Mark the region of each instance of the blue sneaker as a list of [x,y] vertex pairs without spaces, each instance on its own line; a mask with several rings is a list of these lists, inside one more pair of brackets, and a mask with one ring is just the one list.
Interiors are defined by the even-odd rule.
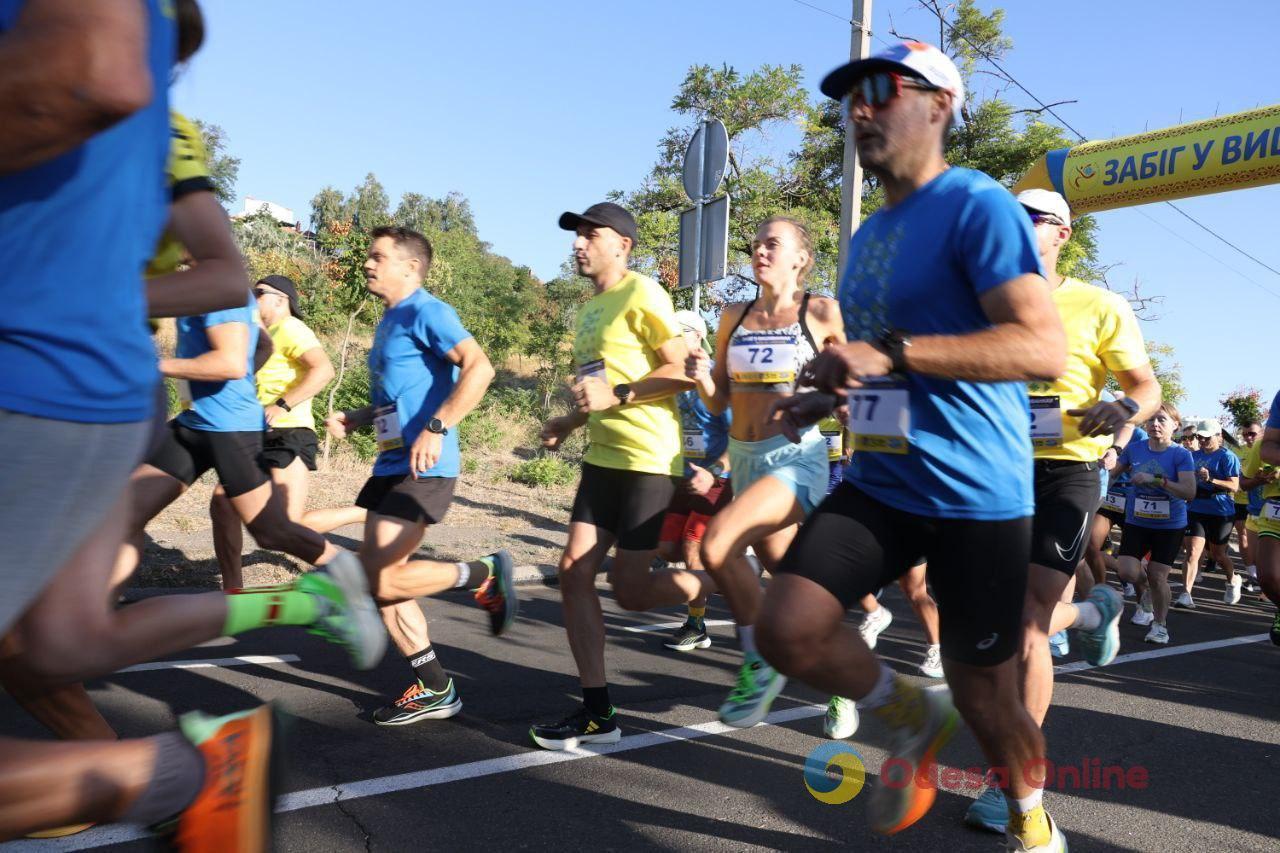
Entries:
[[1119,650],[1120,642],[1118,623],[1123,611],[1123,599],[1117,591],[1105,584],[1099,584],[1092,589],[1085,600],[1094,604],[1101,614],[1101,621],[1096,629],[1079,631],[1078,636],[1084,658],[1095,666],[1106,666],[1114,660]]
[[1062,630],[1050,636],[1048,640],[1052,656],[1056,658],[1061,658],[1065,657],[1069,654],[1070,648],[1068,635],[1066,630]]
[[1006,800],[1000,789],[988,786],[983,792],[968,808],[964,816],[964,822],[968,825],[1002,835],[1006,830],[1009,816]]

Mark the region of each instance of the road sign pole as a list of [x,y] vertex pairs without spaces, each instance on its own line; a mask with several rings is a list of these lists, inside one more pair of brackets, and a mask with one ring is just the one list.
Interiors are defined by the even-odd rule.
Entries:
[[[857,153],[852,120],[846,114],[842,172],[841,205],[837,270],[837,281],[844,274],[850,238],[859,225],[862,188],[862,168]],[[872,12],[872,0],[853,0],[850,59],[864,59],[869,55],[871,38],[870,19]]]

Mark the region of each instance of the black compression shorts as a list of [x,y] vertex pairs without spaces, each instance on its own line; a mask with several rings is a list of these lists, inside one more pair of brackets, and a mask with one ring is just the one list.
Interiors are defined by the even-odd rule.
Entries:
[[583,463],[581,477],[571,514],[571,522],[587,523],[611,533],[616,539],[617,549],[633,551],[649,551],[657,548],[665,515],[677,488],[677,478],[669,475],[614,469]]

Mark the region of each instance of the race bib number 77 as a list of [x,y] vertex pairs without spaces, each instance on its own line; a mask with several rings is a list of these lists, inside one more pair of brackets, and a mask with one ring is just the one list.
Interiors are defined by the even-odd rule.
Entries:
[[847,399],[849,412],[848,428],[854,437],[854,448],[856,452],[873,452],[903,454],[909,453],[910,416],[909,393],[905,388],[872,386],[849,392]]

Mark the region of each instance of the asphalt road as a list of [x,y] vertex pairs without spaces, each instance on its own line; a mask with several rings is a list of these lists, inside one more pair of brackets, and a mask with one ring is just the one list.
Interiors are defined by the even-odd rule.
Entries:
[[[959,780],[944,786],[931,813],[912,829],[888,839],[868,831],[864,794],[843,805],[826,805],[809,794],[802,777],[803,758],[820,745],[823,697],[800,685],[789,685],[766,725],[731,731],[716,722],[716,709],[730,686],[739,657],[730,626],[713,627],[711,649],[681,655],[661,648],[665,631],[627,630],[681,618],[680,613],[629,614],[604,597],[613,698],[623,712],[624,738],[606,753],[545,753],[528,742],[528,724],[558,718],[571,710],[578,694],[555,588],[525,585],[521,617],[507,638],[490,638],[483,615],[465,596],[451,595],[427,603],[434,643],[462,693],[464,711],[454,719],[386,729],[368,723],[369,713],[408,684],[408,669],[393,653],[373,672],[354,673],[340,650],[296,629],[277,629],[204,645],[172,660],[222,662],[197,668],[170,666],[123,672],[89,685],[106,716],[127,737],[170,728],[174,714],[193,709],[222,714],[268,698],[295,716],[289,764],[275,827],[277,849],[287,851],[455,849],[602,850],[823,850],[870,845],[883,849],[966,851],[999,849],[999,837],[964,828],[960,817],[978,791]],[[1202,584],[1200,610],[1170,616],[1174,644],[1163,650],[1140,642],[1146,631],[1123,622],[1122,658],[1104,670],[1088,668],[1075,653],[1066,658],[1046,727],[1051,758],[1063,766],[1092,761],[1147,773],[1146,787],[1102,790],[1073,785],[1046,794],[1046,802],[1076,851],[1125,849],[1175,851],[1280,849],[1276,775],[1280,770],[1280,653],[1265,637],[1271,608],[1249,594],[1236,608],[1217,603],[1223,580],[1215,573]],[[884,596],[896,620],[881,638],[879,651],[893,666],[915,677],[923,636],[896,588]],[[108,827],[58,841],[13,843],[4,849],[154,849],[134,827]],[[866,718],[849,745],[865,762],[870,785],[884,756],[885,734]],[[962,730],[942,755],[944,765],[961,768],[982,766],[973,738]],[[1,696],[0,717],[7,731],[40,737],[40,729]],[[723,609],[712,606],[707,618],[726,619]],[[268,655],[256,664],[226,659]]]

